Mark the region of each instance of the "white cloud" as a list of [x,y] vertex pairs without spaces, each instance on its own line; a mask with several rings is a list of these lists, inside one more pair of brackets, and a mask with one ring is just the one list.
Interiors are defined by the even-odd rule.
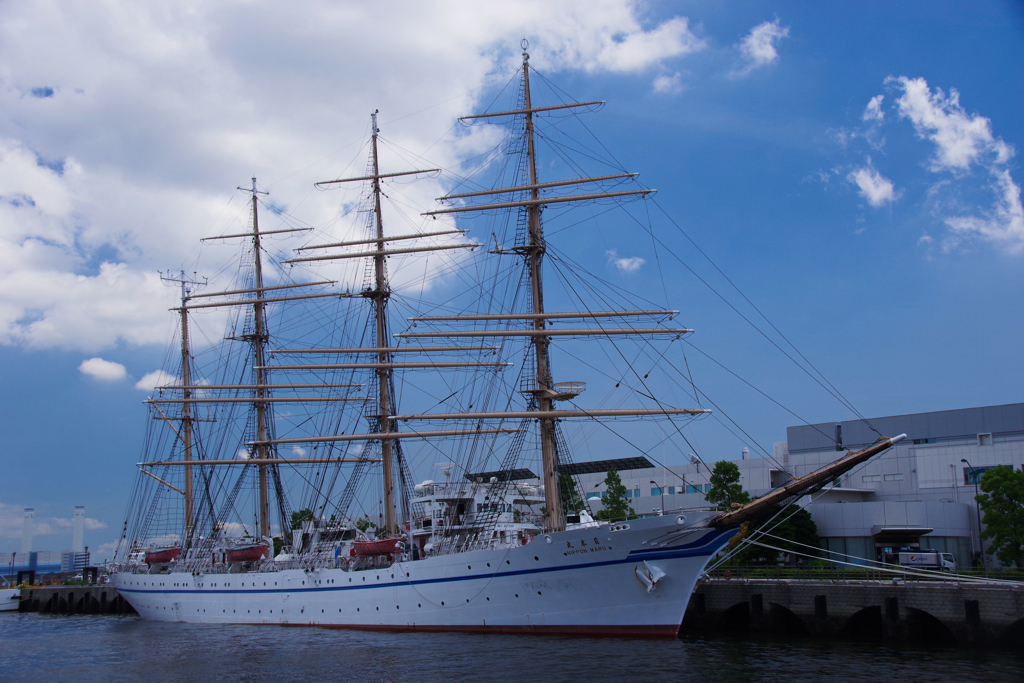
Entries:
[[[946,188],[943,198],[948,198],[953,191],[962,194],[971,191],[970,179],[975,166],[983,168],[991,179],[983,190],[993,193],[994,201],[990,207],[971,210],[947,208],[958,205],[956,199],[948,199],[942,210],[945,215],[943,222],[952,232],[943,242],[943,250],[953,251],[969,238],[982,239],[1002,246],[1011,254],[1024,254],[1024,212],[1022,208],[1020,188],[1005,165],[1015,154],[1014,148],[993,134],[990,119],[978,114],[970,115],[960,104],[958,91],[950,87],[948,96],[938,87],[933,92],[924,78],[890,77],[887,81],[903,91],[896,101],[901,118],[910,120],[918,136],[933,143],[935,150],[928,169],[936,173],[948,172],[954,176],[955,186],[950,189],[946,180],[938,184]],[[933,200],[939,195],[934,191]]]
[[872,166],[869,158],[866,165],[851,172],[845,177],[859,188],[861,196],[866,199],[871,206],[877,208],[897,200],[897,194],[894,189],[893,182],[884,177]]
[[[945,218],[945,222],[956,234],[964,236],[976,236],[1004,245],[1008,252],[1015,254],[1024,253],[1024,208],[1021,201],[1021,189],[1011,178],[1009,171],[1002,169],[994,171],[995,180],[992,187],[996,197],[995,205],[982,216],[962,216]],[[952,246],[960,242],[954,239]]]
[[608,257],[609,263],[613,265],[618,269],[624,272],[636,272],[645,263],[645,259],[638,257],[619,257],[616,250],[610,250],[606,252]]
[[81,373],[102,381],[116,381],[125,379],[127,375],[126,367],[122,364],[96,357],[82,361],[78,368]]
[[885,114],[881,107],[882,103],[884,99],[884,95],[877,95],[870,100],[862,115],[862,120],[867,121],[883,121]]
[[[24,507],[0,502],[0,538],[18,539],[22,537],[23,527]],[[73,530],[74,517],[62,518],[51,517],[47,518],[36,516],[34,519],[33,536],[60,535],[70,536]],[[107,529],[107,524],[94,518],[85,517],[83,524],[85,530]]]
[[1013,148],[1001,140],[992,136],[990,119],[979,115],[971,116],[960,106],[958,90],[951,88],[947,97],[939,87],[933,94],[924,78],[891,77],[886,81],[895,84],[904,91],[896,101],[901,117],[909,119],[920,137],[928,139],[936,145],[936,151],[931,164],[932,171],[967,171],[975,162],[1003,164],[1014,154]]
[[297,458],[304,458],[307,454],[307,450],[297,445],[293,445],[291,451],[292,449],[292,457]]
[[667,94],[677,94],[682,91],[684,87],[681,81],[681,74],[677,72],[673,76],[661,75],[655,78],[653,82],[653,90],[658,93]]
[[241,459],[246,460],[250,458],[250,452],[245,448],[239,448],[236,453],[236,459]]
[[747,62],[746,66],[731,75],[735,76],[745,76],[756,68],[774,63],[778,60],[777,43],[789,35],[789,28],[781,26],[778,19],[772,22],[764,22],[753,28],[742,40],[738,47],[741,53]]
[[[436,4],[402,0],[390,3],[388,22],[376,21],[377,8],[357,1],[299,0],[286,4],[254,0],[241,13],[236,2],[170,5],[112,0],[101,4],[45,3],[0,3],[0,253],[0,344],[99,352],[112,346],[163,343],[167,338],[174,290],[161,284],[157,270],[194,264],[198,239],[246,223],[245,201],[233,188],[255,174],[279,207],[302,206],[303,220],[344,238],[354,225],[334,222],[345,192],[309,195],[310,183],[342,173],[349,158],[361,167],[366,157],[355,153],[371,110],[380,108],[382,134],[403,150],[430,150],[431,162],[449,169],[494,145],[496,133],[485,126],[457,130],[435,144],[457,115],[475,112],[486,85],[519,61],[519,39],[528,35],[533,64],[541,71],[640,72],[706,48],[685,17],[675,16],[655,25],[642,21],[643,7],[632,0],[593,0],[584,4],[526,0],[512,4],[457,1]],[[395,186],[414,216],[447,188],[429,178],[415,186]],[[395,259],[395,287],[413,277]],[[229,253],[232,247],[208,245],[203,256]],[[285,250],[288,238],[274,238],[266,248]],[[52,88],[51,97],[29,97],[33,88]],[[390,165],[408,163],[392,156]]]
[[156,387],[161,386],[174,385],[177,378],[161,369],[146,373],[135,385],[136,389],[144,391],[151,391]]

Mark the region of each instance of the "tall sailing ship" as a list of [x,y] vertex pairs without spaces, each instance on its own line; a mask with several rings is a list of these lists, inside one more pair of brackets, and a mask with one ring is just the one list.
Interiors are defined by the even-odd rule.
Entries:
[[[480,168],[498,168],[498,186],[486,190],[465,173],[437,209],[423,213],[441,228],[394,234],[384,231],[383,184],[439,173],[438,169],[381,172],[378,159],[379,132],[373,115],[366,174],[318,183],[321,188],[362,184],[366,238],[300,246],[268,276],[268,240],[310,230],[288,222],[284,229],[259,229],[260,190],[253,178],[247,231],[209,239],[240,244],[239,286],[207,293],[197,276],[165,276],[182,289],[178,318],[180,344],[168,360],[176,379],[155,389],[145,453],[120,544],[113,583],[144,619],[201,623],[252,623],[374,629],[674,636],[702,570],[746,521],[825,484],[900,439],[884,439],[735,510],[687,509],[640,518],[595,520],[580,494],[565,426],[577,421],[606,425],[631,417],[681,435],[679,422],[709,414],[705,408],[673,407],[651,395],[629,361],[615,383],[634,387],[640,406],[586,407],[578,402],[584,383],[556,380],[552,362],[554,343],[599,341],[631,349],[631,358],[661,359],[665,346],[692,332],[672,322],[679,311],[655,307],[625,308],[620,290],[580,285],[566,311],[545,309],[544,264],[554,257],[542,219],[545,208],[648,197],[651,193],[626,172],[542,182],[537,173],[538,119],[593,108],[600,102],[565,102],[535,107],[531,95],[531,68],[525,46],[512,109],[466,117],[464,121],[507,121],[502,160],[488,156]],[[464,294],[428,304],[422,295],[396,296],[388,269],[423,259],[423,280],[458,269],[470,284]],[[192,343],[197,317],[219,313],[229,323],[225,342],[197,352]],[[411,445],[423,446],[419,461],[438,460],[438,481],[412,482]],[[333,270],[351,282],[342,292],[333,279],[294,280],[293,274],[328,270],[342,262],[359,266]],[[451,217],[481,217],[487,239],[471,243]],[[399,398],[428,406],[418,413],[399,410]],[[410,311],[397,334],[395,309]],[[449,257],[470,250],[479,262]],[[440,373],[433,385],[423,385],[424,373]]]

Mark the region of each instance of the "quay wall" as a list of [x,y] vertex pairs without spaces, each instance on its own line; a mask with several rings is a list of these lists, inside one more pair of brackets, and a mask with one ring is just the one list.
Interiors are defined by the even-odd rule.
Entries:
[[701,582],[692,597],[680,630],[682,636],[725,631],[876,640],[897,644],[919,642],[943,645],[1024,647],[1024,585],[939,582],[827,581],[791,580],[741,580],[709,579]]
[[75,585],[36,587],[22,587],[20,604],[19,611],[55,614],[134,614],[135,610],[118,592],[113,586],[106,584],[96,585]]

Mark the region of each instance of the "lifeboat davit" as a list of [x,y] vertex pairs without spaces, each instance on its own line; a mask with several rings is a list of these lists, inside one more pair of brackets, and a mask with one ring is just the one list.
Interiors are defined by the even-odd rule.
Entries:
[[267,553],[269,547],[266,543],[247,544],[246,545],[236,546],[226,550],[225,554],[227,562],[244,562],[257,561],[263,558]]
[[354,541],[354,556],[359,557],[370,557],[394,554],[400,551],[399,546],[400,540],[396,538],[394,539],[384,539],[372,541],[362,541],[358,540]]
[[145,554],[145,563],[149,565],[168,563],[176,560],[179,556],[181,551],[181,547],[166,547],[147,550]]

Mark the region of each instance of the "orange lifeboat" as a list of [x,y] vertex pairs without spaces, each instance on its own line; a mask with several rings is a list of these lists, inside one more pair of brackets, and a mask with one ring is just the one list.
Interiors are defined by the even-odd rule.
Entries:
[[354,557],[370,557],[388,555],[399,552],[399,539],[384,539],[372,541],[362,541],[358,540],[354,541]]
[[263,558],[270,547],[265,543],[255,543],[246,545],[236,546],[226,550],[225,555],[226,562],[242,562],[257,561]]
[[181,551],[181,547],[165,547],[147,550],[145,554],[145,563],[149,565],[167,563],[176,560],[179,556]]

